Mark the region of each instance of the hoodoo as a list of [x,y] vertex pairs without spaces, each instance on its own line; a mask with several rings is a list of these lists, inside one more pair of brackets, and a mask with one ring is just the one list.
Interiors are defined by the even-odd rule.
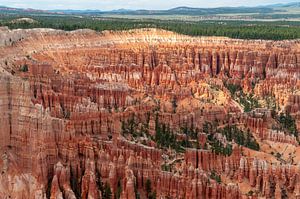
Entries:
[[3,27],[0,31],[0,158],[0,198],[36,199],[43,198],[85,199],[116,198],[127,199],[138,198],[216,198],[220,199],[300,197],[299,138],[297,132],[300,122],[300,40],[280,41],[231,39],[223,37],[190,37],[158,29],[144,29],[125,31],[113,31],[95,32],[91,30],[80,30],[68,32],[49,29],[10,30]]

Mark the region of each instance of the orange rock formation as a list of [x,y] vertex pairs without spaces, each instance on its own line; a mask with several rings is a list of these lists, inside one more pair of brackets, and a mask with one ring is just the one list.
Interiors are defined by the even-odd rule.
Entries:
[[[264,146],[258,153],[235,145],[232,156],[218,155],[208,149],[186,149],[185,154],[176,154],[178,160],[173,166],[172,171],[163,171],[161,167],[167,160],[163,157],[172,155],[148,140],[145,145],[136,140],[131,140],[121,135],[121,122],[129,118],[134,114],[140,121],[148,121],[150,134],[155,134],[155,112],[158,118],[173,129],[178,129],[184,125],[192,126],[201,129],[205,121],[217,121],[224,124],[242,124],[251,131],[261,144],[281,142],[297,151],[298,144],[296,137],[272,130],[270,126],[273,120],[270,112],[257,110],[252,113],[244,113],[241,106],[234,101],[224,84],[224,80],[241,85],[245,93],[250,92],[254,83],[253,92],[257,98],[274,97],[278,110],[287,111],[298,121],[300,105],[300,41],[251,41],[212,37],[190,37],[156,29],[98,33],[90,30],[81,30],[70,32],[45,29],[19,30],[9,30],[2,27],[0,34],[0,151],[1,157],[0,162],[0,198],[36,199],[41,198],[61,199],[90,198],[97,199],[105,197],[100,187],[104,184],[109,184],[112,195],[124,199],[136,198],[137,193],[142,198],[146,198],[146,182],[150,179],[152,189],[157,198],[226,198],[230,199],[263,197],[268,198],[280,198],[283,194],[290,198],[300,198],[300,190],[299,167],[296,162],[274,158]],[[211,177],[212,172],[219,173],[223,182],[219,183]],[[198,134],[199,141],[203,147],[207,139],[205,134]],[[176,107],[172,102],[176,98]]]

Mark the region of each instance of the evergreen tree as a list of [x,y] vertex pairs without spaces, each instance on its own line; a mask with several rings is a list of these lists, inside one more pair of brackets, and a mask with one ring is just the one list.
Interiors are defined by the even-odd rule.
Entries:
[[111,199],[112,195],[111,189],[109,184],[106,182],[103,189],[102,196],[103,199]]
[[148,199],[151,194],[152,190],[151,183],[150,179],[147,179],[146,182],[145,187],[146,185],[146,195]]

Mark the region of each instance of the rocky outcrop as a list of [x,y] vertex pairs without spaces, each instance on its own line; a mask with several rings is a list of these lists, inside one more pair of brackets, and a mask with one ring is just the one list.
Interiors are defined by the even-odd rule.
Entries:
[[[261,139],[297,145],[295,138],[286,134],[269,131],[270,112],[257,110],[254,114],[244,114],[242,108],[232,98],[229,91],[224,85],[225,81],[241,85],[245,93],[252,91],[253,87],[255,95],[259,98],[270,96],[274,97],[278,108],[292,113],[295,118],[299,117],[299,41],[249,41],[212,37],[190,37],[156,29],[98,33],[90,30],[81,30],[69,32],[43,29],[23,30],[10,30],[4,28],[0,29],[0,152],[2,156],[0,163],[1,174],[0,198],[63,198],[67,199],[80,198],[94,199],[106,197],[109,189],[113,197],[128,199],[137,197],[146,198],[148,186],[146,182],[151,181],[151,191],[156,193],[157,198],[248,198],[242,184],[247,183],[255,192],[254,197],[278,198],[283,191],[291,198],[299,195],[298,166],[285,164],[273,166],[268,161],[244,152],[242,148],[236,147],[230,157],[218,155],[208,150],[187,149],[184,155],[171,149],[160,149],[155,141],[148,139],[155,137],[156,120],[168,125],[177,134],[181,127],[194,128],[200,131],[205,121],[209,121],[220,126],[228,124],[242,124]],[[134,117],[140,122],[136,128],[147,128],[143,142],[136,138],[128,139],[120,134],[122,130],[122,122]],[[192,142],[198,142],[200,148],[205,148],[208,141],[206,133],[199,132]],[[221,183],[212,174],[221,175]],[[186,139],[189,135],[175,135]],[[171,169],[162,169],[167,165]]]
[[250,185],[250,190],[257,193],[262,193],[265,197],[270,198],[278,198],[278,194],[281,198],[282,190],[293,193],[289,196],[294,198],[294,193],[296,193],[299,185],[298,176],[299,169],[299,165],[295,166],[291,165],[275,165],[270,164],[265,160],[261,160],[256,158],[248,157],[244,157],[240,156],[239,149],[236,149],[232,155],[228,157],[222,156],[218,156],[213,153],[209,151],[202,150],[198,150],[187,151],[185,159],[186,161],[185,165],[191,165],[190,168],[200,168],[206,171],[211,171],[216,172],[222,175],[222,179],[226,179],[229,178],[241,184],[245,182]]

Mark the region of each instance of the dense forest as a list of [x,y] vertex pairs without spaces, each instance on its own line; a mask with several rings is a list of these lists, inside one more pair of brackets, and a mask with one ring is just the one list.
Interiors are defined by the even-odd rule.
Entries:
[[[170,20],[138,19],[122,19],[112,18],[90,17],[60,16],[14,16],[2,16],[0,16],[0,26],[7,26],[12,29],[21,28],[27,29],[28,28],[49,28],[67,30],[67,31],[86,28],[92,29],[97,31],[110,30],[125,30],[137,28],[159,28],[172,31],[183,34],[194,36],[224,36],[232,38],[251,39],[263,39],[274,40],[295,39],[300,38],[300,22],[261,22],[239,21],[207,21],[193,22]],[[11,20],[22,17],[29,17],[37,22],[35,23],[22,22],[16,23],[12,23]]]

